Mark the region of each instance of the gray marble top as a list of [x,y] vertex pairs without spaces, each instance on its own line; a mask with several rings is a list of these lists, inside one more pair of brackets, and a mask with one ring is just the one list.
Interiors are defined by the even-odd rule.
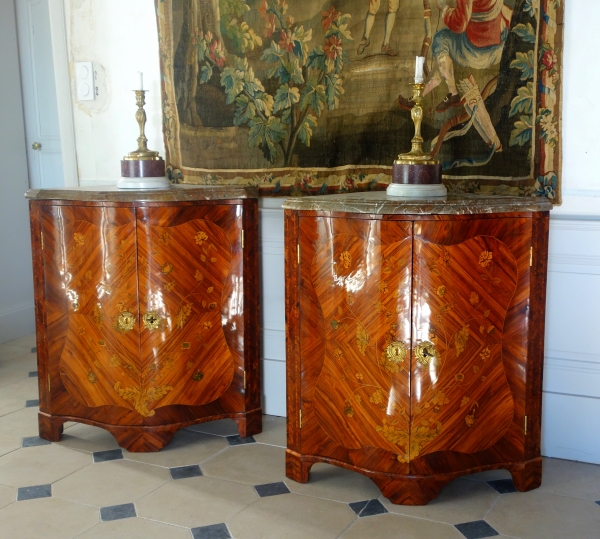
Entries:
[[283,204],[284,209],[311,211],[320,211],[388,215],[439,215],[443,214],[452,215],[487,214],[521,212],[535,212],[548,211],[552,209],[552,204],[545,198],[494,196],[486,196],[467,194],[449,194],[445,197],[431,198],[409,198],[388,196],[384,190],[367,192],[332,195],[287,198]]
[[94,186],[48,189],[33,189],[24,194],[26,198],[36,200],[58,200],[100,202],[167,202],[217,200],[258,198],[258,191],[257,187],[231,186],[209,186],[187,185],[174,185],[168,189],[119,189],[115,186]]

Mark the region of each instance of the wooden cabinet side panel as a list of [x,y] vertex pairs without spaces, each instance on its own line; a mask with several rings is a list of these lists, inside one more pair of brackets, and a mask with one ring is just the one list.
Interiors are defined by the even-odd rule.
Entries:
[[[415,223],[415,237],[439,246],[452,246],[462,244],[473,251],[472,257],[482,256],[486,249],[470,244],[470,240],[479,238],[481,245],[488,243],[498,249],[499,241],[509,252],[504,257],[512,255],[516,264],[516,285],[501,328],[492,328],[492,323],[486,325],[485,318],[475,324],[473,320],[466,324],[473,339],[480,330],[484,336],[489,331],[502,331],[501,360],[511,397],[506,403],[505,417],[512,418],[502,437],[490,447],[472,452],[444,450],[444,443],[451,447],[450,440],[444,438],[443,426],[434,452],[427,454],[425,450],[411,462],[411,473],[421,475],[440,473],[503,462],[519,462],[524,460],[525,454],[524,419],[527,396],[526,375],[528,360],[528,340],[531,320],[527,316],[530,305],[530,269],[529,265],[532,225],[531,218],[504,218],[479,220],[475,218],[469,221],[431,221]],[[479,421],[476,410],[469,410],[474,404],[467,394],[461,403],[448,403],[447,406],[454,406],[468,427],[480,426],[482,441],[488,436],[493,436],[498,426]],[[474,363],[468,372],[456,372],[456,383],[460,384],[469,377],[480,376],[475,370],[481,367]],[[458,332],[452,336],[450,347],[468,345],[469,337]],[[475,260],[475,271],[480,270],[480,275],[487,275],[486,260],[481,259],[480,269]],[[503,284],[510,273],[509,265],[498,281],[498,286],[509,286]],[[485,348],[481,357],[482,361],[488,357]],[[471,290],[465,290],[464,294],[470,294]],[[473,301],[481,299],[473,295]],[[449,304],[448,312],[454,307]],[[488,393],[488,399],[495,395]]]
[[549,212],[545,212],[532,220],[532,239],[530,296],[527,376],[527,399],[525,411],[528,419],[525,446],[525,453],[526,459],[533,459],[541,456],[541,427],[542,393],[544,354],[546,300],[549,224]]

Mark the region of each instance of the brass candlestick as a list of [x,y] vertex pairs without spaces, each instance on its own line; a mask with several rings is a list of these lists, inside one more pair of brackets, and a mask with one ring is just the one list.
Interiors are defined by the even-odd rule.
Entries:
[[440,162],[433,157],[430,153],[425,153],[422,148],[424,140],[421,135],[421,128],[423,117],[423,110],[421,105],[423,98],[423,92],[425,85],[422,83],[416,83],[412,85],[413,87],[413,97],[414,105],[411,111],[411,117],[415,126],[415,134],[411,141],[412,145],[410,153],[400,154],[394,164],[411,165],[438,165]]
[[145,90],[135,90],[136,98],[136,102],[138,109],[136,112],[135,117],[140,129],[140,135],[137,140],[138,144],[138,149],[124,157],[124,160],[161,160],[159,152],[149,150],[147,146],[148,140],[145,135],[145,126],[147,119],[144,108],[145,102]]
[[421,134],[421,129],[423,117],[423,110],[422,105],[424,84],[416,82],[413,86],[413,99],[414,105],[411,111],[411,116],[415,126],[415,131],[410,152],[399,155],[393,166],[392,181],[386,190],[388,195],[404,197],[437,197],[447,195],[447,190],[442,181],[442,164],[430,154],[423,151],[423,138]]

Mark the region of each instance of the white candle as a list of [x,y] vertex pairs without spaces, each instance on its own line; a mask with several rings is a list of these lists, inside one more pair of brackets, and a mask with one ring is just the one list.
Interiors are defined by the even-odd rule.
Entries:
[[426,58],[419,56],[416,57],[415,76],[415,83],[420,84],[424,83],[423,71],[425,59]]
[[143,72],[139,71],[141,72],[138,72],[138,81],[137,90],[142,91],[143,91]]

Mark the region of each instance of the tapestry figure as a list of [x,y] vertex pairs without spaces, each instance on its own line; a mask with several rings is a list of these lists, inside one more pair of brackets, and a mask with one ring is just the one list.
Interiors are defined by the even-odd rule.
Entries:
[[[462,66],[480,70],[489,68],[500,63],[503,49],[507,38],[513,11],[500,0],[456,0],[456,7],[449,7],[445,0],[436,0],[447,28],[441,30],[434,35],[432,51],[437,67],[426,86],[423,95],[427,95],[444,80],[448,88],[448,93],[436,108],[436,112],[444,112],[450,108],[459,105],[461,101],[454,76],[454,61]],[[398,101],[402,108],[412,108],[412,101],[401,96]]]
[[[392,49],[389,43],[399,7],[399,0],[387,0],[388,11],[385,20],[384,38],[380,53],[390,56],[397,56],[398,52]],[[358,47],[357,54],[361,56],[370,44],[370,36],[375,20],[376,15],[380,8],[381,0],[369,0],[369,7],[365,19],[363,35]]]

